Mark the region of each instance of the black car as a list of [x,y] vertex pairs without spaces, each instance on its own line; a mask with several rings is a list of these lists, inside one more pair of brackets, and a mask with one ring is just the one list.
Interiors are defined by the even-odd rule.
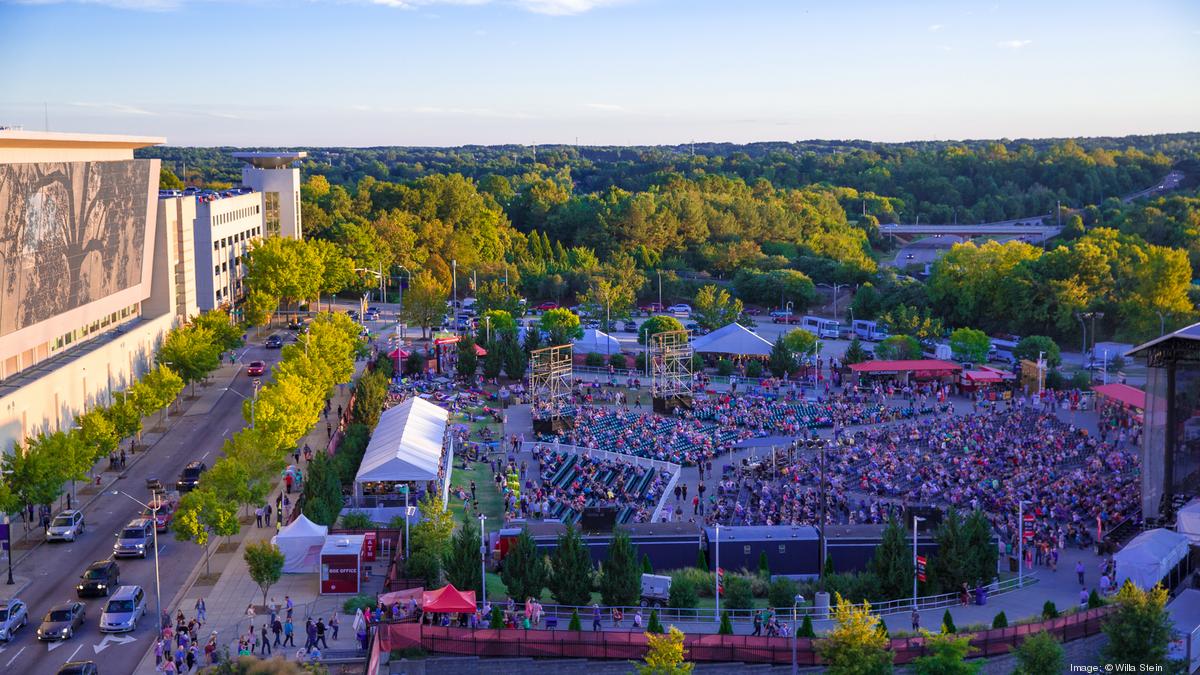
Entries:
[[181,493],[189,491],[199,486],[200,481],[200,477],[203,472],[207,470],[207,466],[203,462],[197,461],[192,461],[182,471],[179,479],[176,484],[176,489]]
[[92,661],[72,661],[66,663],[57,670],[57,675],[98,675],[99,672],[96,663]]
[[76,589],[79,597],[98,596],[107,596],[120,585],[118,564],[111,560],[103,560],[91,563],[81,576],[81,580]]
[[283,341],[281,337],[277,335],[272,335],[267,338],[264,344],[265,347],[269,349],[281,349],[283,345]]

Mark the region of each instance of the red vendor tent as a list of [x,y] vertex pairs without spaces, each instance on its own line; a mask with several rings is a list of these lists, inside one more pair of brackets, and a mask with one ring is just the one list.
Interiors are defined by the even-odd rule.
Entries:
[[1146,394],[1143,390],[1126,384],[1113,383],[1092,387],[1097,395],[1119,404],[1133,408],[1140,412],[1145,409]]
[[422,594],[422,607],[425,612],[442,613],[453,613],[474,612],[476,608],[475,595],[474,591],[460,591],[449,584],[443,588],[432,591],[427,591]]

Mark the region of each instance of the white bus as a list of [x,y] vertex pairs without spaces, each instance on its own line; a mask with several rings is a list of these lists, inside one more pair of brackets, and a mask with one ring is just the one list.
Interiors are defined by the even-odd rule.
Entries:
[[840,331],[840,325],[838,321],[810,315],[802,317],[801,327],[813,333],[819,338],[838,339]]
[[864,320],[854,320],[852,325],[854,334],[862,340],[877,342],[888,338],[889,334],[886,327],[874,321]]

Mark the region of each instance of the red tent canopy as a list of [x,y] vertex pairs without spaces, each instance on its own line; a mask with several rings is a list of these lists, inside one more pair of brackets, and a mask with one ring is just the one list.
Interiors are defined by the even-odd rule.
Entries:
[[487,352],[485,348],[475,343],[474,349],[477,356],[486,356]]
[[893,373],[917,371],[932,374],[947,374],[962,370],[962,366],[956,363],[941,360],[924,359],[920,360],[892,360],[868,361],[849,365],[850,370],[857,373]]
[[474,591],[460,591],[449,584],[443,588],[432,591],[427,591],[422,594],[422,606],[424,611],[438,613],[451,613],[472,612],[476,611],[475,595]]
[[1098,395],[1118,403],[1140,410],[1145,410],[1146,393],[1142,390],[1129,385],[1118,383],[1094,386],[1093,389]]
[[389,353],[389,357],[393,359],[407,359],[410,353],[406,351],[398,348]]

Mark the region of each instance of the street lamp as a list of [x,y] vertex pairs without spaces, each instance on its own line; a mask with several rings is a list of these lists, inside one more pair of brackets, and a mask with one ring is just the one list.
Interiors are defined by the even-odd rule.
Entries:
[[255,428],[256,415],[255,404],[261,383],[261,380],[256,378],[253,381],[254,392],[252,397],[248,397],[229,387],[224,388],[224,391],[235,394],[244,400],[249,400],[251,407],[251,429]]
[[799,628],[797,624],[798,618],[798,606],[805,602],[805,597],[799,593],[794,596],[793,611],[793,619],[791,628],[792,648],[792,667],[791,671],[793,675],[797,675],[797,633]]
[[1027,500],[1018,500],[1018,520],[1017,524],[1018,544],[1018,589],[1023,588],[1023,555],[1024,527],[1023,506]]
[[480,513],[479,515],[481,543],[480,549],[481,561],[481,600],[484,606],[486,606],[486,568],[487,550],[485,528],[485,522],[487,518],[486,514]]
[[157,515],[161,502],[157,495],[152,496],[151,502],[155,505],[151,506],[120,490],[112,490],[111,495],[122,495],[151,511],[154,520],[153,533],[155,576],[156,607],[157,611],[156,629],[160,634],[163,628],[162,621],[161,593],[159,567],[159,552],[157,538]]
[[913,569],[914,573],[913,580],[913,610],[916,611],[918,604],[918,544],[918,523],[927,519],[914,514],[913,521]]
[[850,284],[843,284],[835,283],[831,284],[827,283],[821,283],[817,286],[831,288],[833,291],[833,313],[835,319],[839,317],[838,310],[837,312],[839,292],[841,288],[845,288],[850,286]]

